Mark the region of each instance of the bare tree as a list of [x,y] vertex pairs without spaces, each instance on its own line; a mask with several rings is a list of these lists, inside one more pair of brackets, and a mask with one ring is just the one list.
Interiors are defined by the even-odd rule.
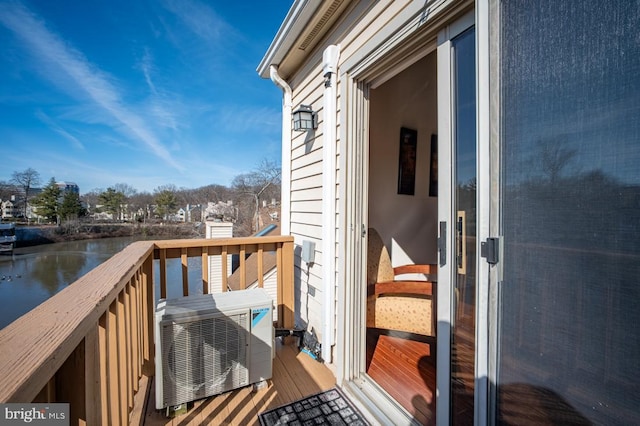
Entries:
[[138,192],[135,188],[128,184],[124,183],[116,183],[113,187],[117,192],[121,192],[127,198],[132,196],[136,194]]
[[15,185],[12,184],[8,182],[2,181],[0,181],[0,200],[4,201],[10,199],[11,195],[15,194],[16,190]]
[[40,184],[40,176],[38,172],[31,168],[29,168],[21,172],[13,172],[11,180],[11,183],[15,185],[23,192],[22,197],[24,218],[28,217],[27,216],[27,210],[30,193],[29,195],[30,190]]
[[251,196],[254,200],[255,206],[253,214],[254,227],[254,231],[257,231],[259,227],[259,206],[260,198],[280,191],[281,179],[281,168],[277,163],[264,159],[260,164],[256,170],[249,173],[237,175],[232,182],[232,187],[239,193]]
[[547,175],[551,183],[555,183],[566,168],[577,154],[577,150],[572,148],[567,147],[568,141],[566,135],[561,135],[555,138],[550,138],[544,139],[538,143],[540,152],[541,168],[543,172]]
[[128,184],[124,183],[116,183],[113,188],[118,192],[124,195],[123,206],[124,212],[127,220],[131,220],[135,214],[135,206],[132,205],[131,201],[132,197],[136,195],[137,191],[135,188]]
[[148,192],[144,191],[142,192],[138,192],[133,195],[129,196],[128,202],[130,209],[133,212],[132,219],[136,220],[140,222],[146,222],[146,220],[152,217],[152,207],[154,203],[154,199],[153,195]]

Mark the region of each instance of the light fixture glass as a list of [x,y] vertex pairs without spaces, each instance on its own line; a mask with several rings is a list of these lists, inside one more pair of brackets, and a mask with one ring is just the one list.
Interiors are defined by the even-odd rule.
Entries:
[[300,107],[292,113],[293,119],[293,129],[297,131],[306,131],[314,129],[317,127],[316,118],[316,114],[309,105],[300,105]]

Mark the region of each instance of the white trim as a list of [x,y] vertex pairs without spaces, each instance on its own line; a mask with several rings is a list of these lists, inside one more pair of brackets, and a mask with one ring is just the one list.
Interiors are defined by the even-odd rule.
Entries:
[[447,7],[456,2],[449,0],[433,0],[429,2],[414,1],[406,7],[362,46],[359,50],[367,53],[363,55],[353,55],[343,63],[342,67],[349,70],[354,77],[359,79],[379,61],[411,35],[419,31],[424,27],[431,24],[436,18],[440,18],[441,12]]
[[[446,223],[446,263],[439,266],[438,274],[437,311],[436,408],[436,419],[437,425],[449,425],[450,389],[451,374],[450,367],[451,325],[452,287],[454,268],[452,267],[451,252],[455,246],[453,226],[451,219],[453,209],[452,184],[452,143],[453,139],[451,123],[452,119],[451,104],[451,45],[448,27],[440,32],[437,54],[438,95],[438,222]],[[438,238],[445,238],[442,234]]]
[[338,384],[346,383],[358,377],[363,369],[366,355],[362,349],[366,343],[366,335],[362,326],[366,320],[366,288],[360,284],[366,281],[366,254],[361,229],[366,226],[368,189],[362,178],[368,174],[368,137],[364,134],[369,125],[368,100],[368,86],[355,81],[349,74],[340,74],[340,83],[342,91],[340,99],[341,103],[340,109],[344,114],[340,132],[340,140],[345,141],[341,147],[340,188],[340,211],[344,213],[340,219],[341,240],[345,242],[340,247],[340,263],[338,271],[338,282],[342,283],[338,300],[338,323],[345,326],[338,329],[337,359],[336,377]]
[[[343,389],[350,399],[358,409],[367,414],[367,420],[375,419],[379,425],[409,426],[415,424],[407,413],[398,411],[397,403],[392,400],[378,385],[369,379],[359,379],[345,383]],[[370,395],[376,393],[384,393],[386,397],[376,398],[376,404],[370,404]]]
[[[456,279],[457,268],[453,266],[455,262],[454,252],[456,245],[453,219],[455,212],[454,182],[455,170],[455,145],[453,82],[454,61],[451,40],[474,25],[475,19],[474,11],[470,11],[462,17],[441,30],[438,36],[437,64],[438,70],[438,191],[438,222],[446,222],[446,263],[438,268],[438,292],[437,309],[438,326],[437,330],[436,419],[437,426],[450,424],[451,390],[451,333],[454,326],[453,303],[453,290]],[[480,253],[478,244],[477,253]]]
[[[329,85],[325,85],[325,89],[323,97],[323,132],[324,136],[323,149],[322,194],[323,198],[322,225],[322,238],[323,242],[322,261],[324,282],[323,297],[323,318],[322,357],[327,363],[332,363],[332,349],[335,342],[335,315],[336,293],[335,289],[336,285],[336,260],[336,167],[337,163],[336,158],[337,129],[336,125],[337,103],[337,80],[335,70],[328,72],[325,76]],[[337,58],[331,58],[331,62],[326,65],[336,69],[340,52],[339,46],[327,46],[326,52],[337,52]]]
[[352,141],[342,147],[342,161],[341,173],[343,185],[341,191],[341,211],[345,212],[343,219],[343,235],[345,243],[341,248],[341,274],[338,280],[344,283],[339,306],[339,323],[354,326],[339,328],[338,344],[337,381],[354,401],[360,410],[368,414],[367,420],[375,419],[380,425],[412,425],[412,419],[408,412],[395,401],[364,373],[366,362],[366,286],[362,285],[366,280],[366,236],[368,209],[369,137],[365,129],[369,128],[368,84],[355,81],[349,74],[342,74],[340,86],[345,88],[341,98],[341,111],[347,111],[345,123],[341,128],[341,140]]
[[[490,198],[491,187],[490,172],[491,168],[490,161],[490,63],[489,40],[489,21],[488,2],[484,0],[476,2],[476,75],[477,153],[477,240],[476,253],[480,253],[480,243],[490,236]],[[477,285],[476,302],[475,386],[474,411],[475,424],[479,426],[487,426],[489,407],[489,288],[489,264],[481,256],[476,256],[477,263],[476,276]]]
[[[488,75],[488,91],[485,95],[488,99],[486,104],[489,112],[487,119],[488,128],[482,133],[486,139],[481,140],[483,149],[488,151],[490,162],[488,180],[483,186],[489,185],[487,202],[489,206],[489,232],[496,236],[501,236],[500,219],[500,119],[499,113],[501,100],[499,87],[500,73],[500,0],[482,0],[482,6],[486,15],[478,23],[485,28],[488,45],[480,52],[487,55],[489,63],[485,71]],[[487,346],[488,358],[487,363],[489,388],[487,398],[487,416],[488,424],[495,424],[497,415],[497,371],[499,360],[498,344],[499,338],[499,288],[502,279],[503,253],[499,252],[499,263],[494,267],[489,269],[489,296],[487,311],[489,316],[488,321],[488,341]]]
[[[366,280],[366,237],[361,231],[367,229],[368,197],[369,129],[368,92],[372,84],[378,83],[379,79],[387,79],[401,71],[403,66],[411,65],[411,56],[433,51],[438,30],[445,21],[471,5],[472,1],[455,2],[450,0],[437,0],[429,2],[414,1],[385,25],[367,42],[341,64],[339,77],[341,90],[340,102],[340,197],[339,201],[340,221],[338,228],[340,233],[338,280],[342,285],[338,287],[338,324],[345,325],[338,328],[336,374],[338,385],[352,390],[361,405],[370,413],[375,413],[383,409],[384,418],[394,420],[383,424],[401,424],[398,419],[407,419],[408,424],[411,420],[409,413],[396,402],[392,400],[364,373],[366,356],[366,286],[362,285]],[[448,404],[437,415],[439,425],[442,418],[448,422]],[[449,334],[449,322],[445,331],[438,330],[438,339]],[[448,389],[451,375],[447,372],[444,382]],[[450,296],[445,294],[445,306],[450,306]],[[415,36],[408,47],[403,45],[408,39]]]
[[292,125],[291,121],[292,103],[292,92],[291,88],[285,80],[280,77],[277,66],[271,64],[270,69],[270,77],[274,83],[280,87],[283,91],[282,109],[281,164],[282,173],[281,182],[281,206],[280,219],[281,235],[290,235],[291,213],[291,142]]
[[295,0],[268,49],[257,68],[258,74],[263,78],[269,78],[269,67],[272,65],[277,65],[281,62],[305,28],[322,2],[321,0]]

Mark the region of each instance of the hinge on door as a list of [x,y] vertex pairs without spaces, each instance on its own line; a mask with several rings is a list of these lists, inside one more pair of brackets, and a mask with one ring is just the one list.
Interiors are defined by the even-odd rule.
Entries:
[[491,237],[487,238],[485,242],[481,242],[481,257],[485,258],[489,264],[494,265],[499,262],[499,237]]

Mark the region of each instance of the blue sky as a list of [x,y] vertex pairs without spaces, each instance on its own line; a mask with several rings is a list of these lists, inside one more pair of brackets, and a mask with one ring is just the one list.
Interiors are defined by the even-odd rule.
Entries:
[[291,5],[292,1],[108,0],[0,0],[0,181],[9,181],[13,172],[33,168],[39,172],[43,185],[51,179],[76,182],[83,193],[125,182],[140,191],[152,191],[159,186],[169,184],[190,189],[212,184],[229,185],[234,176],[255,169],[263,159],[280,162],[281,92],[271,81],[260,78],[255,70]]

